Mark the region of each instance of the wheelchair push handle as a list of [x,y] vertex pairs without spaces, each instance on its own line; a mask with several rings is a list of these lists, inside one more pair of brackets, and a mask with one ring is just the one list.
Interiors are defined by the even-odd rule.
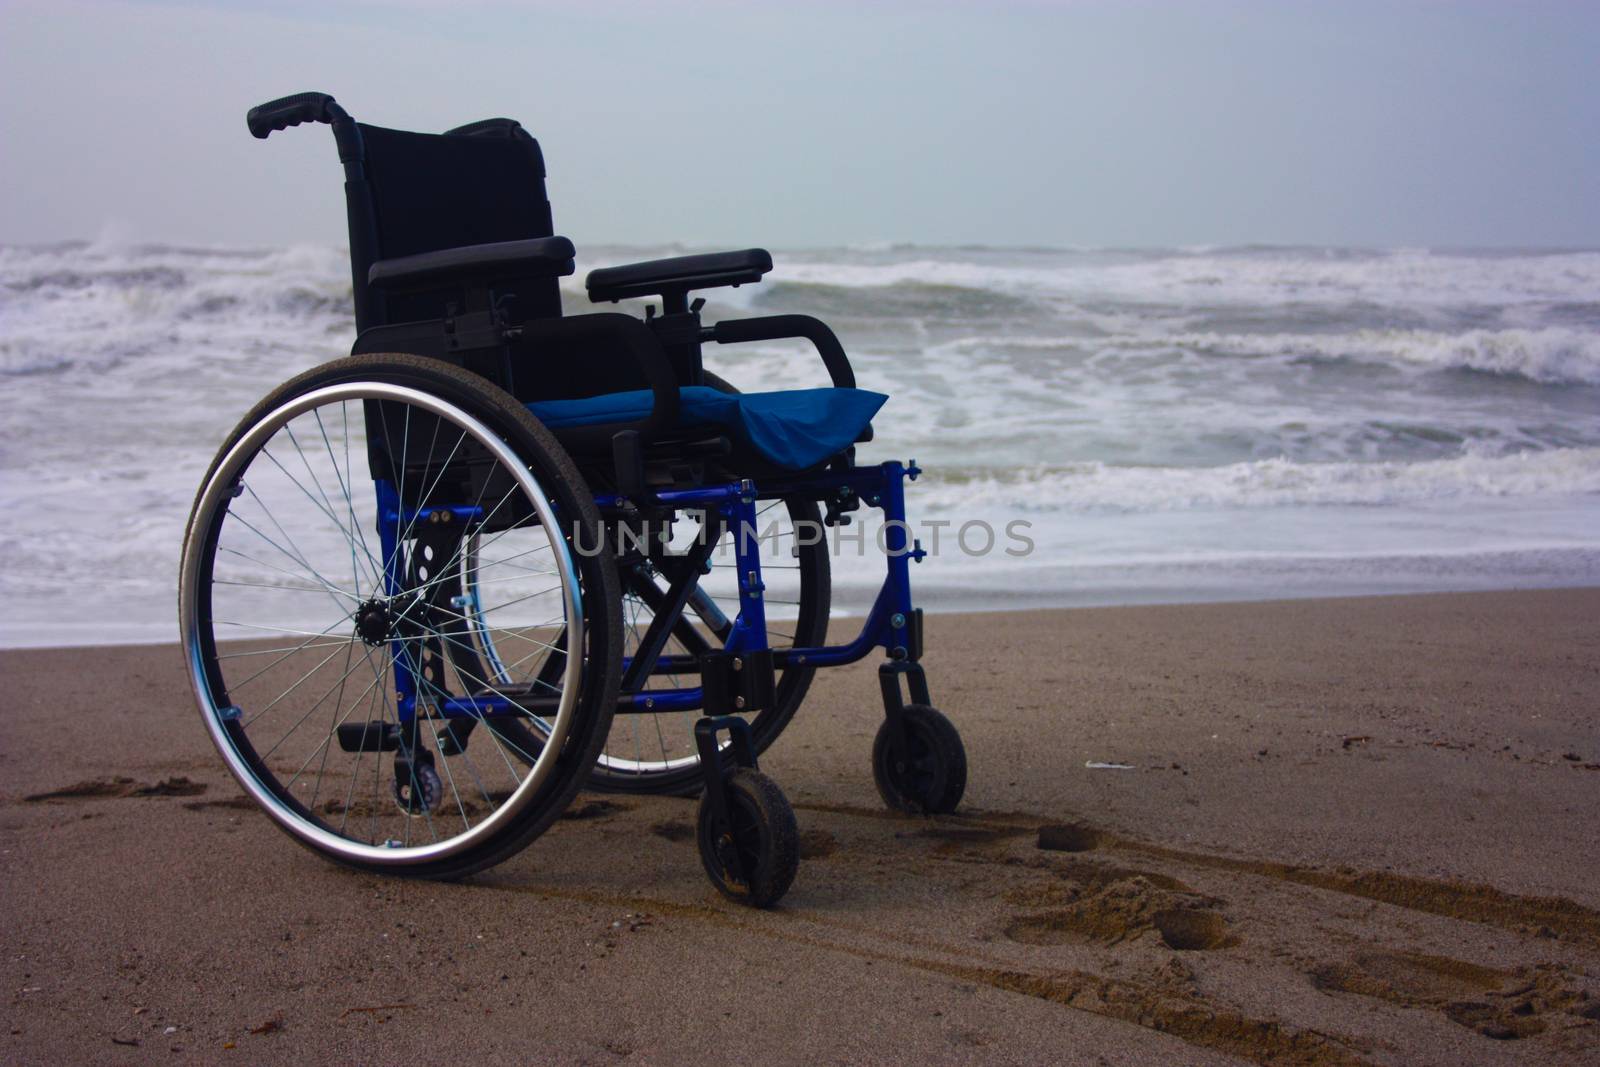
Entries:
[[259,139],[266,139],[271,133],[307,122],[333,123],[349,117],[330,94],[315,92],[305,92],[276,99],[251,108],[247,114],[247,124],[252,135]]

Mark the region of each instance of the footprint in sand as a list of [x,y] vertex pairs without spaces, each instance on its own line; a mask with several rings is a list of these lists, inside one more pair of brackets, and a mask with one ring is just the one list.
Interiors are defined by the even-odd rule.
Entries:
[[801,831],[799,843],[799,853],[802,860],[820,859],[834,854],[838,849],[838,841],[832,833],[821,829]]
[[1328,869],[1180,849],[1116,835],[1078,823],[1045,825],[1038,828],[1040,850],[1078,852],[1106,849],[1212,870],[1244,874],[1297,884],[1431,914],[1590,945],[1600,945],[1600,912],[1565,897],[1520,896],[1483,884],[1410,876],[1392,872],[1344,868]]
[[560,817],[565,820],[587,820],[603,818],[632,809],[633,805],[613,800],[595,798],[584,800],[569,807]]
[[[812,829],[801,832],[799,842],[800,857],[804,860],[818,859],[830,856],[839,849],[838,842],[834,835],[826,830]],[[650,826],[651,833],[674,843],[693,840],[696,831],[692,824],[681,820],[665,820]]]
[[[1145,879],[1158,888],[1172,892],[1198,895],[1188,885],[1176,878],[1157,872],[1120,866],[1108,862],[1075,858],[1057,858],[1044,868],[1054,872],[1069,885],[1075,883],[1080,890],[1097,890],[1113,883],[1137,877]],[[1019,899],[1010,902],[1026,904],[1030,901]],[[1046,887],[1059,883],[1045,883]],[[1025,891],[1007,891],[1018,892],[1025,896]],[[1045,904],[1056,903],[1047,900]]]
[[695,834],[695,827],[686,821],[676,820],[666,820],[655,824],[650,828],[652,833],[671,842],[678,842],[691,840]]
[[130,778],[118,777],[85,780],[57,790],[27,796],[23,799],[29,803],[46,803],[110,798],[195,796],[206,792],[208,785],[183,777],[171,777],[152,784],[141,784]]
[[1102,834],[1097,830],[1081,824],[1059,824],[1040,827],[1038,831],[1038,849],[1074,853],[1095,850],[1102,844]]
[[1002,846],[1006,840],[1031,833],[1030,829],[1011,827],[992,827],[949,825],[937,825],[913,830],[897,832],[894,836],[898,840],[937,842],[933,855],[944,857],[967,857],[986,854],[996,846]]
[[1230,934],[1227,922],[1219,912],[1202,909],[1178,908],[1157,912],[1151,919],[1163,942],[1170,948],[1181,951],[1208,951],[1238,945],[1238,938]]
[[[1005,926],[1006,937],[1019,943],[1041,945],[1076,943],[1120,944],[1154,932],[1167,947],[1181,951],[1203,951],[1229,947],[1238,943],[1220,912],[1197,906],[1197,901],[1189,895],[1165,889],[1138,873],[1086,892],[1067,907],[1017,918]],[[1014,890],[1006,899],[1016,901],[1022,899]]]
[[[392,805],[374,802],[359,798],[349,803],[334,797],[320,804],[320,812],[330,816],[337,815],[345,818],[368,819],[391,814],[395,810]],[[476,813],[475,807],[468,814]]]
[[1565,1012],[1588,1020],[1600,1017],[1600,1002],[1567,984],[1565,971],[1554,963],[1512,971],[1493,968],[1442,956],[1405,952],[1370,952],[1356,955],[1346,962],[1327,965],[1311,972],[1312,984],[1325,991],[1355,994],[1409,1007],[1434,1009],[1457,1024],[1496,1040],[1517,1040],[1540,1034],[1550,1026],[1548,1015]]
[[257,803],[246,795],[227,798],[189,802],[182,805],[186,810],[201,811],[216,809],[237,810],[257,810]]

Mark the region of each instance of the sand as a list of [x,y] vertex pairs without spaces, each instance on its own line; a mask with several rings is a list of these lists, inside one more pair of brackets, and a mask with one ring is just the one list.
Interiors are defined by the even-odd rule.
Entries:
[[807,1063],[1578,1063],[1600,1059],[1600,604],[1593,589],[929,617],[927,663],[936,701],[962,728],[973,767],[962,814],[932,820],[888,815],[875,798],[866,756],[879,718],[871,663],[823,674],[796,722],[763,763],[798,806],[807,857],[783,907],[761,914],[724,902],[703,879],[690,836],[693,801],[582,796],[574,813],[512,861],[460,885],[414,883],[343,872],[299,848],[241,801],[199,723],[173,646],[0,652],[0,850],[5,1062]]

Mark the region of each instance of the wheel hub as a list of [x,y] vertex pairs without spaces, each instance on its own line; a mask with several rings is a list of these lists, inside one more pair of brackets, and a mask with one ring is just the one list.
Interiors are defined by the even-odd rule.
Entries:
[[737,846],[732,833],[728,831],[719,835],[715,847],[717,857],[731,884],[743,884],[743,863],[737,851]]
[[393,621],[388,601],[373,597],[361,605],[354,615],[356,632],[368,646],[378,646],[388,641],[391,635]]

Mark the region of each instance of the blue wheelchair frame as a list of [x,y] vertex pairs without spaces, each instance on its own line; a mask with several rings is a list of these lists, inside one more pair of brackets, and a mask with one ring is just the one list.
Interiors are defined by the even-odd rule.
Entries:
[[[928,554],[910,534],[906,516],[904,485],[922,473],[914,460],[826,471],[815,475],[757,483],[752,480],[649,493],[648,502],[663,509],[712,508],[734,533],[739,609],[721,650],[730,657],[771,653],[775,670],[787,666],[831,667],[855,663],[881,647],[889,657],[881,671],[886,709],[893,723],[900,707],[897,675],[906,673],[914,703],[931,703],[921,667],[921,613],[912,604],[909,566]],[[833,499],[845,492],[884,512],[882,543],[886,558],[886,576],[857,636],[846,644],[772,650],[768,642],[757,524],[758,501],[798,498]],[[656,692],[643,690],[642,681],[649,676],[698,673],[703,668],[697,656],[661,655],[659,640],[654,652],[624,659],[624,689],[619,698],[618,713],[696,710],[708,704],[704,685]],[[379,507],[378,532],[386,561],[385,588],[391,598],[403,595],[408,564],[400,543],[401,531],[416,528],[440,507],[404,510],[392,484],[380,479],[377,484]],[[472,719],[526,715],[527,706],[493,693],[444,698],[433,703],[435,713],[445,718]],[[418,712],[418,673],[405,637],[391,640],[399,719],[403,728],[412,727]],[[604,515],[624,508],[629,502],[617,495],[600,495],[594,499]],[[451,506],[454,519],[479,518],[481,508]],[[671,627],[673,620],[658,618],[654,625]]]

